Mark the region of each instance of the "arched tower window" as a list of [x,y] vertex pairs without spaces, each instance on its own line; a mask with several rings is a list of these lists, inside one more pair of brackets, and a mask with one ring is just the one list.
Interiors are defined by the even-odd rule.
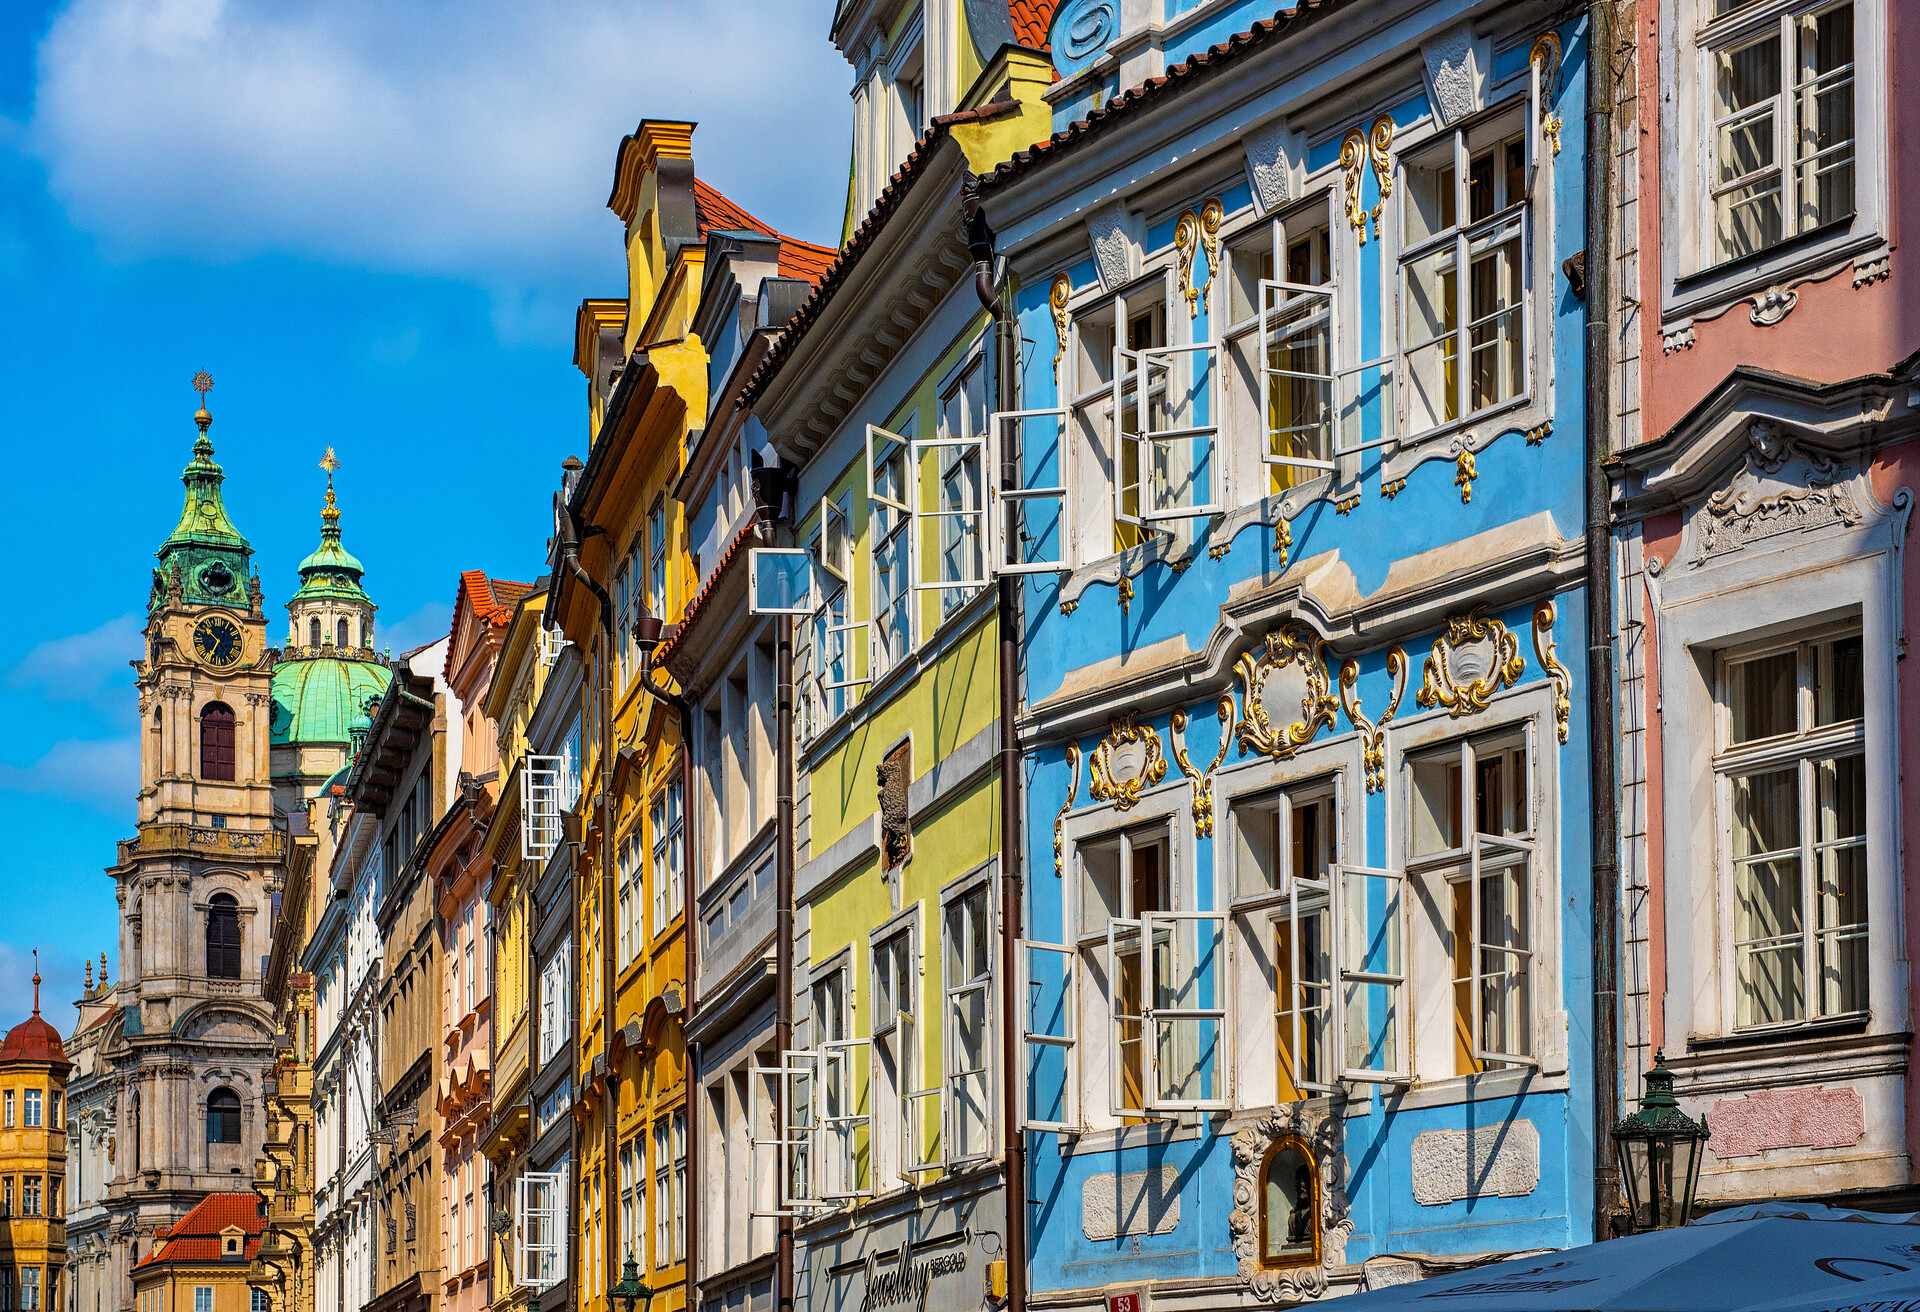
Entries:
[[230,894],[218,893],[211,898],[207,915],[206,936],[207,975],[216,979],[240,979],[241,935],[237,902]]
[[309,646],[318,647],[321,643],[321,623],[318,617],[311,617],[309,623]]
[[337,620],[336,633],[336,645],[342,648],[349,647],[349,621],[343,617]]
[[200,716],[200,738],[201,778],[213,781],[232,781],[235,777],[235,717],[231,708],[220,702],[210,702],[202,710]]
[[1313,1157],[1306,1144],[1294,1136],[1276,1142],[1262,1164],[1259,1180],[1260,1231],[1260,1263],[1265,1268],[1282,1268],[1320,1262],[1319,1185]]
[[238,1094],[230,1088],[223,1087],[215,1090],[209,1095],[206,1113],[206,1137],[209,1144],[239,1144],[241,1140],[241,1102]]

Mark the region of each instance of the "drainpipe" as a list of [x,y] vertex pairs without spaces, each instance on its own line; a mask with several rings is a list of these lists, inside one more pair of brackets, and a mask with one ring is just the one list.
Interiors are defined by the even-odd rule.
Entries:
[[697,827],[687,821],[688,804],[694,793],[691,769],[691,723],[684,697],[673,703],[679,713],[680,737],[679,779],[682,790],[683,879],[683,899],[684,975],[681,1017],[684,1055],[683,1094],[686,1122],[684,1143],[687,1156],[685,1211],[686,1241],[684,1256],[684,1311],[691,1312],[697,1307],[695,1274],[699,1265],[701,1230],[701,1170],[700,1137],[695,1129],[698,1066],[692,1046],[684,1043],[685,1023],[691,1016],[695,993],[699,934],[695,930],[694,900],[691,893],[699,852],[696,841]]
[[[1003,1170],[1006,1205],[1007,1312],[1024,1312],[1027,1298],[1027,1249],[1026,1148],[1019,1102],[1019,1045],[1015,1023],[1019,1013],[1017,942],[1023,922],[1020,791],[1021,759],[1015,728],[1019,708],[1020,608],[1015,576],[998,576],[998,743],[1000,790],[1001,1081],[1005,1144]],[[994,324],[996,357],[996,410],[1017,409],[1018,326],[1008,311],[1006,283],[994,277],[994,239],[980,206],[977,178],[969,176],[963,186],[962,205],[970,254],[974,261],[974,291]],[[1001,467],[994,473],[1002,489],[1017,483],[1019,469],[1018,435],[1003,448]]]
[[[617,1157],[617,1077],[612,1050],[614,1003],[613,905],[614,899],[610,806],[612,790],[612,669],[616,635],[614,607],[611,597],[579,561],[579,534],[570,507],[561,499],[557,519],[559,556],[566,571],[597,600],[602,656],[592,694],[599,702],[594,711],[599,722],[599,867],[602,982],[601,1055],[606,1071],[603,1092],[602,1197]],[[608,1271],[619,1270],[610,1261],[619,1239],[616,1207],[608,1209],[604,1231]],[[580,1233],[578,1181],[571,1181],[569,1205],[573,1233]],[[580,1293],[578,1254],[584,1245],[570,1245],[576,1294]],[[574,1120],[575,1170],[579,1172],[579,1121]]]
[[[786,1053],[791,1046],[793,958],[793,908],[795,877],[794,826],[793,820],[795,788],[793,650],[792,617],[782,615],[776,621],[776,812],[775,973],[776,1007],[774,1029],[776,1065],[784,1065]],[[776,1312],[794,1312],[794,1222],[787,1209],[776,1207]],[[772,1102],[776,1137],[785,1121],[788,1080],[778,1077]],[[765,528],[770,539],[774,530],[769,523]]]
[[1608,482],[1603,466],[1610,445],[1613,204],[1613,0],[1592,0],[1588,6],[1589,42],[1586,136],[1589,181],[1586,220],[1585,282],[1586,320],[1585,466],[1588,670],[1592,794],[1594,1171],[1594,1238],[1610,1237],[1621,1188],[1610,1135],[1619,1111],[1618,928],[1620,907],[1612,553]]

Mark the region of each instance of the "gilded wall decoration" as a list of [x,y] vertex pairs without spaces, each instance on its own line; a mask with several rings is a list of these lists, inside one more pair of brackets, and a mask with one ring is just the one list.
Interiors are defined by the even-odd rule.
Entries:
[[1053,830],[1053,857],[1056,876],[1064,876],[1064,820],[1075,804],[1077,793],[1081,753],[1077,743],[1069,743],[1066,747],[1066,762],[1068,769],[1068,788],[1066,797],[1056,815]]
[[1289,520],[1282,518],[1275,527],[1274,546],[1277,567],[1284,569],[1288,563],[1290,550],[1293,542],[1293,536]]
[[1366,137],[1359,128],[1349,130],[1342,142],[1339,157],[1339,164],[1342,172],[1345,200],[1345,216],[1350,226],[1356,233],[1358,245],[1364,246],[1366,242],[1366,213],[1362,199],[1362,181],[1366,168],[1368,153]]
[[[1224,207],[1217,197],[1204,202],[1198,211],[1188,210],[1181,214],[1176,223],[1174,238],[1178,279],[1191,318],[1197,317],[1199,301],[1210,289],[1218,266],[1219,232],[1224,216]],[[1208,261],[1206,279],[1196,286],[1194,275],[1197,253],[1203,249]]]
[[1561,150],[1562,119],[1551,108],[1555,93],[1561,61],[1561,42],[1556,32],[1548,31],[1536,39],[1529,52],[1529,63],[1538,80],[1540,113],[1540,130],[1542,138],[1549,146],[1552,156],[1557,157]]
[[1393,179],[1391,161],[1391,147],[1396,125],[1390,116],[1383,114],[1373,122],[1369,135],[1369,153],[1378,188],[1378,197],[1370,212],[1374,236],[1379,238],[1381,217],[1385,202],[1392,195]]
[[[1324,1102],[1293,1102],[1237,1131],[1232,1138],[1234,1186],[1229,1228],[1240,1275],[1260,1303],[1293,1302],[1319,1298],[1328,1291],[1328,1269],[1346,1265],[1346,1240],[1354,1228],[1342,1170],[1345,1158],[1341,1141],[1342,1117]],[[1291,1140],[1305,1147],[1315,1166],[1319,1262],[1277,1268],[1266,1266],[1261,1259],[1261,1173],[1271,1151]]]
[[1131,602],[1135,595],[1135,589],[1130,576],[1122,575],[1117,582],[1116,588],[1119,605],[1123,615],[1129,612]]
[[1217,708],[1221,729],[1219,745],[1215,756],[1204,771],[1196,771],[1189,757],[1185,740],[1188,717],[1184,710],[1175,710],[1171,717],[1171,735],[1173,755],[1184,777],[1194,782],[1193,816],[1196,836],[1203,838],[1213,835],[1215,821],[1211,778],[1224,762],[1232,739],[1235,717],[1234,703],[1230,694],[1223,692],[1218,699]]
[[1314,739],[1321,730],[1333,728],[1337,700],[1333,697],[1325,664],[1323,639],[1300,624],[1289,624],[1268,635],[1259,656],[1247,651],[1236,660],[1235,671],[1241,683],[1244,717],[1238,728],[1240,750],[1288,760]]
[[1460,497],[1462,504],[1471,504],[1473,483],[1478,476],[1477,459],[1474,452],[1463,447],[1456,456],[1456,471],[1455,484],[1460,490]]
[[1090,763],[1090,796],[1097,801],[1112,803],[1120,812],[1131,809],[1146,790],[1164,780],[1167,768],[1158,733],[1150,726],[1140,726],[1131,712],[1114,717],[1107,734],[1094,749]]
[[1516,684],[1525,668],[1516,637],[1500,620],[1475,612],[1448,618],[1445,632],[1436,639],[1423,667],[1423,683],[1416,696],[1417,705],[1427,709],[1444,706],[1455,719],[1484,711],[1495,694]]
[[1540,666],[1552,683],[1554,712],[1558,741],[1563,745],[1567,743],[1569,736],[1571,705],[1570,701],[1571,675],[1565,666],[1557,660],[1553,629],[1556,614],[1554,604],[1546,601],[1537,608],[1533,617],[1533,643]]
[[1056,352],[1053,358],[1056,374],[1067,350],[1070,324],[1068,305],[1071,294],[1071,280],[1067,274],[1061,273],[1054,279],[1049,294],[1049,305],[1056,335]]
[[1362,499],[1361,489],[1355,488],[1350,494],[1336,498],[1334,503],[1336,512],[1341,515],[1349,514],[1358,507]]
[[1381,792],[1385,785],[1385,763],[1384,740],[1385,728],[1396,715],[1407,685],[1408,661],[1404,650],[1397,646],[1389,650],[1385,659],[1386,668],[1392,681],[1392,691],[1384,712],[1376,719],[1367,718],[1357,696],[1358,661],[1350,658],[1343,663],[1339,677],[1341,703],[1350,723],[1360,735],[1363,751],[1363,767],[1365,786],[1368,792]]
[[1527,445],[1536,446],[1541,445],[1553,433],[1553,424],[1550,418],[1525,431],[1524,437]]

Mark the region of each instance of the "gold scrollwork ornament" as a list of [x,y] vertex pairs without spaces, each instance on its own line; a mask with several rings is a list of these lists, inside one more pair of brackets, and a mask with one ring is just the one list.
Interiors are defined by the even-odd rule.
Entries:
[[[1219,233],[1224,217],[1224,207],[1217,197],[1204,202],[1198,211],[1188,210],[1182,213],[1176,222],[1174,237],[1179,284],[1191,318],[1196,318],[1201,297],[1210,290],[1218,264]],[[1205,281],[1196,285],[1194,274],[1197,253],[1204,248],[1208,261]]]
[[1224,762],[1232,739],[1235,720],[1234,704],[1230,694],[1223,692],[1218,699],[1217,710],[1221,728],[1218,748],[1215,756],[1204,771],[1196,771],[1189,756],[1185,739],[1188,717],[1184,710],[1175,710],[1171,717],[1171,735],[1173,755],[1184,776],[1194,783],[1193,817],[1196,837],[1204,838],[1212,835],[1215,823],[1212,787],[1214,774]]
[[1146,790],[1164,780],[1167,768],[1158,733],[1150,726],[1140,726],[1132,713],[1115,716],[1110,723],[1109,732],[1094,749],[1090,763],[1090,796],[1097,801],[1110,803],[1119,811],[1131,810]]
[[1074,805],[1077,794],[1081,753],[1077,743],[1068,743],[1066,749],[1066,762],[1068,769],[1068,787],[1066,797],[1056,815],[1053,830],[1053,857],[1056,876],[1064,875],[1064,820]]
[[1381,792],[1385,785],[1385,762],[1384,741],[1385,729],[1397,713],[1407,685],[1408,661],[1404,650],[1397,646],[1389,650],[1385,659],[1386,669],[1392,681],[1392,691],[1384,712],[1376,719],[1367,718],[1357,698],[1358,662],[1352,658],[1344,662],[1339,675],[1340,699],[1349,722],[1360,735],[1363,751],[1363,769],[1366,791]]
[[1054,365],[1057,371],[1066,354],[1069,336],[1070,319],[1068,305],[1071,295],[1071,281],[1067,273],[1060,273],[1054,280],[1049,291],[1049,305],[1056,335],[1056,352],[1053,358]]
[[1343,139],[1339,157],[1339,165],[1342,172],[1345,201],[1345,216],[1350,226],[1356,232],[1357,245],[1364,246],[1367,240],[1366,213],[1362,199],[1362,181],[1368,161],[1368,144],[1365,134],[1356,128],[1349,131]]
[[1444,707],[1455,720],[1485,710],[1496,693],[1516,685],[1525,667],[1516,636],[1499,620],[1475,612],[1448,618],[1445,632],[1435,640],[1423,667],[1423,683],[1415,698],[1421,708]]
[[1561,41],[1557,33],[1548,30],[1535,40],[1529,52],[1529,63],[1537,79],[1541,137],[1549,146],[1552,156],[1557,157],[1561,150],[1562,118],[1549,107],[1555,92],[1562,55]]
[[[1241,684],[1244,717],[1237,731],[1241,752],[1254,752],[1275,759],[1290,759],[1323,729],[1333,728],[1336,706],[1325,664],[1323,640],[1299,624],[1289,624],[1267,636],[1261,653],[1243,652],[1234,667]],[[1299,718],[1290,718],[1296,707]]]
[[1393,183],[1391,160],[1391,148],[1395,127],[1394,120],[1384,113],[1373,122],[1369,135],[1369,154],[1378,189],[1378,198],[1370,212],[1374,236],[1379,238],[1381,216],[1385,201],[1392,195]]
[[1558,741],[1563,745],[1568,742],[1571,710],[1571,674],[1557,658],[1553,629],[1556,614],[1553,602],[1544,602],[1535,610],[1532,623],[1534,648],[1542,669],[1551,682],[1553,691],[1553,708]]

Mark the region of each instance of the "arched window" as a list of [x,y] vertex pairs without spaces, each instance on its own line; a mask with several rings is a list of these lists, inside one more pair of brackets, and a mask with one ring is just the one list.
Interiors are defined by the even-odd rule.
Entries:
[[230,894],[218,893],[211,898],[207,918],[206,941],[207,975],[217,979],[240,979],[241,940],[238,905]]
[[208,1098],[206,1116],[206,1136],[209,1144],[237,1144],[241,1142],[241,1105],[239,1095],[232,1089],[223,1087],[213,1091]]
[[231,781],[235,779],[235,717],[231,708],[220,702],[210,702],[202,710],[200,716],[200,731],[201,778],[212,781]]
[[309,624],[309,646],[316,647],[321,646],[321,622],[317,616],[311,618]]
[[1260,1230],[1260,1260],[1262,1267],[1279,1268],[1320,1262],[1319,1187],[1312,1154],[1300,1139],[1288,1137],[1275,1144],[1262,1164],[1259,1182]]
[[343,617],[337,620],[336,633],[336,645],[342,648],[349,647],[349,621]]

